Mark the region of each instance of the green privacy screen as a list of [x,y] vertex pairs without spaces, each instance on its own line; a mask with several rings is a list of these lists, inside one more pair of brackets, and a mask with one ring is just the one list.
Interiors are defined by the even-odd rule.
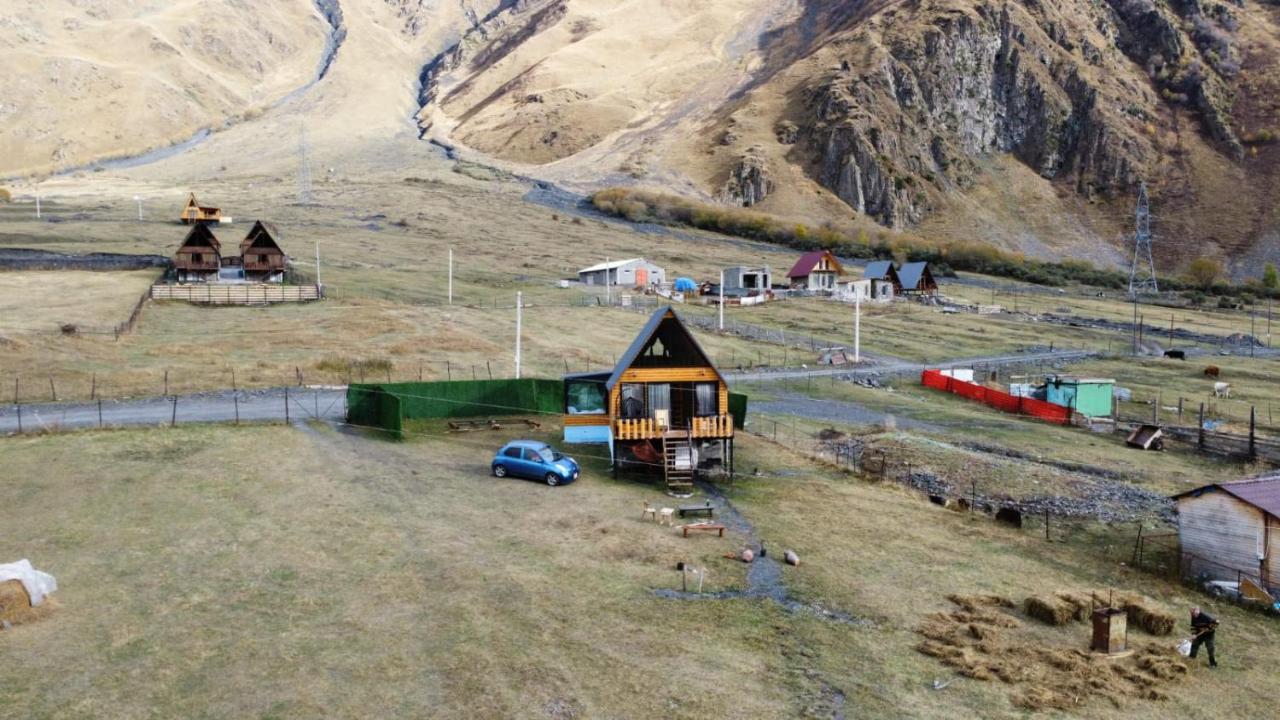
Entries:
[[348,422],[354,425],[381,429],[400,436],[404,420],[482,417],[533,414],[559,414],[563,412],[563,382],[559,380],[529,379],[506,379],[473,381],[375,384],[351,384],[348,389]]
[[748,403],[748,396],[744,394],[730,392],[728,397],[729,403],[728,410],[733,419],[734,428],[739,430],[744,429]]

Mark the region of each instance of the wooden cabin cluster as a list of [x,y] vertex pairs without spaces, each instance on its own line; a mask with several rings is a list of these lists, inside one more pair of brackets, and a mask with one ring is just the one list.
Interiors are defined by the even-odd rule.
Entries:
[[689,492],[697,467],[718,464],[731,471],[734,422],[729,410],[729,393],[726,381],[674,311],[669,306],[657,311],[610,372],[569,374],[565,378],[565,406],[564,427],[566,443],[608,443],[615,468],[624,463],[662,467],[669,491],[676,493]]
[[283,283],[289,260],[279,244],[279,230],[269,223],[258,220],[239,244],[237,254],[223,255],[223,245],[207,223],[195,223],[173,258],[177,281],[183,283],[245,282],[254,283]]

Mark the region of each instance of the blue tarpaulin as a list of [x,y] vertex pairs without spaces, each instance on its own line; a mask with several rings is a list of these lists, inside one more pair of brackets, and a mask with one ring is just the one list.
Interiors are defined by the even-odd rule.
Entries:
[[684,292],[696,291],[698,287],[697,283],[692,279],[685,277],[680,277],[675,282],[674,287],[675,291]]

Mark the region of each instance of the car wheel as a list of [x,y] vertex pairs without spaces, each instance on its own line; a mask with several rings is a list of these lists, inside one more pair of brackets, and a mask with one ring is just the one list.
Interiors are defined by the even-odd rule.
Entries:
[[507,472],[505,466],[499,464],[493,467],[493,474],[497,477],[501,478],[506,476]]
[[553,487],[558,485],[561,480],[559,476],[554,473],[548,473],[545,478],[546,484]]

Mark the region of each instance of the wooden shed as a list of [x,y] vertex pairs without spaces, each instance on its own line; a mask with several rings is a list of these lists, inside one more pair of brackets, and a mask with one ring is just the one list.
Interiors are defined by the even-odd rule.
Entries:
[[692,486],[693,472],[699,460],[717,452],[726,468],[731,468],[734,424],[729,408],[728,387],[725,380],[673,309],[669,307],[656,311],[611,372],[574,374],[565,377],[565,441],[609,443],[616,470],[619,460],[663,467],[669,491],[682,492]]
[[220,208],[199,205],[194,193],[190,193],[189,198],[180,216],[180,221],[184,224],[213,223],[222,222],[222,213]]
[[280,235],[274,224],[257,220],[240,245],[240,263],[244,271],[245,279],[251,282],[267,282],[276,283],[283,282],[285,272],[287,268],[287,257],[278,242]]
[[211,282],[217,280],[221,266],[221,244],[211,230],[205,224],[196,224],[188,233],[175,255],[174,262],[178,283],[195,282]]
[[1208,485],[1174,496],[1177,506],[1180,545],[1184,564],[1194,578],[1202,576],[1211,580],[1235,581],[1249,578],[1275,591],[1280,588],[1280,474],[1263,477]]

